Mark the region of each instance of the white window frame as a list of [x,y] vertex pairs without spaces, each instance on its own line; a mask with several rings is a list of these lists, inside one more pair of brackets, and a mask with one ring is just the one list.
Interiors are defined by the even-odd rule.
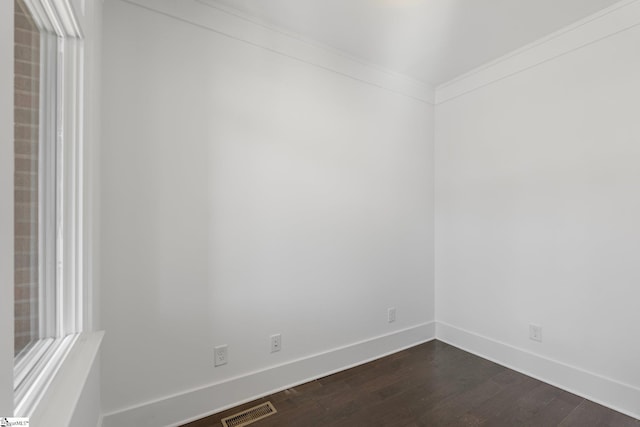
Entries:
[[39,180],[39,308],[40,312],[39,337],[45,337],[28,346],[17,358],[14,368],[14,390],[15,412],[16,416],[30,416],[87,323],[86,295],[83,277],[83,151],[82,136],[83,110],[82,106],[84,51],[83,35],[70,4],[65,0],[24,0],[41,32],[41,57],[40,80],[48,79],[40,88],[40,145]]

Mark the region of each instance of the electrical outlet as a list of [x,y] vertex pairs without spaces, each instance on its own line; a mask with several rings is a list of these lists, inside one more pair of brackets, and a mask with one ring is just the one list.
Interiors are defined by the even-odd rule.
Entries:
[[281,334],[275,334],[270,337],[271,341],[271,353],[277,352],[281,350]]
[[538,325],[529,324],[529,337],[530,339],[535,341],[542,342],[542,327]]
[[394,307],[388,309],[388,322],[391,323],[396,321],[396,308]]
[[228,359],[227,346],[228,345],[221,345],[214,348],[215,358],[215,367],[227,364]]

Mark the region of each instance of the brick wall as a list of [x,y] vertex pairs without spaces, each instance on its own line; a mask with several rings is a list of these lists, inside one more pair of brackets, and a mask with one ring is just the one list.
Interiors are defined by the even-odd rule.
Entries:
[[15,147],[15,312],[15,351],[16,355],[32,341],[38,338],[38,173],[39,97],[40,35],[22,0],[15,0],[15,49],[14,53],[15,93],[14,103],[15,121],[14,133]]

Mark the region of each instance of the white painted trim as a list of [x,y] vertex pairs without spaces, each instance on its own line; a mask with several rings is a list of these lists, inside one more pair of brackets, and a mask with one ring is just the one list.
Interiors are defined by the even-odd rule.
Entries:
[[640,388],[555,360],[536,354],[524,349],[439,321],[436,326],[436,339],[444,342],[519,372],[635,418],[640,419]]
[[59,369],[31,417],[30,421],[34,426],[65,427],[69,425],[83,389],[97,356],[102,340],[104,331],[90,332],[80,334],[72,348]]
[[178,426],[258,398],[344,370],[363,364],[434,339],[435,335],[435,322],[429,322],[352,344],[240,376],[201,388],[185,391],[159,400],[148,402],[104,415],[103,427],[141,427]]
[[[31,364],[32,368],[32,372],[27,372],[27,381],[16,388],[14,399],[16,400],[14,414],[20,417],[30,417],[42,400],[48,394],[48,389],[62,366],[69,353],[75,344],[78,337],[77,335],[70,335],[65,337],[57,339],[52,339],[50,343],[44,345],[45,351],[41,352],[39,360],[35,360],[35,364]],[[37,347],[32,350],[37,352]]]
[[96,426],[100,422],[101,408],[100,376],[101,366],[99,353],[98,353],[89,369],[89,371],[74,409],[70,422],[66,427],[89,427]]
[[505,78],[541,64],[606,38],[640,25],[640,0],[623,0],[605,9],[545,37],[475,69],[437,87],[435,99],[437,105],[471,92]]
[[127,3],[164,15],[252,46],[320,68],[397,94],[430,104],[434,103],[434,89],[425,83],[371,65],[336,50],[305,39],[280,29],[260,24],[240,14],[224,8],[216,7],[204,1],[188,0],[177,2],[170,0],[119,0]]

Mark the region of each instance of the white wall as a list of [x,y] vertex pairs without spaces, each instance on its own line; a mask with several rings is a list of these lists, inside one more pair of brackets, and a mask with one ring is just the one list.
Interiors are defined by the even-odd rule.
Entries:
[[13,58],[14,30],[13,20],[14,14],[13,1],[0,2],[0,93],[4,94],[0,98],[0,200],[4,201],[0,205],[0,362],[0,416],[8,416],[13,414],[13,376],[14,338],[13,319],[14,315],[13,292],[14,277],[13,272],[13,263],[14,195],[13,182],[14,168],[13,161],[14,157],[13,112]]
[[[502,347],[492,358],[535,373],[535,363],[528,365],[527,353],[539,356],[538,361],[550,360],[621,389],[621,393],[601,392],[583,382],[540,370],[537,376],[638,416],[640,342],[637,338],[640,321],[640,270],[637,263],[640,252],[640,173],[640,121],[637,114],[640,95],[640,29],[637,25],[579,44],[575,50],[558,56],[560,40],[545,45],[549,57],[469,89],[464,81],[455,82],[461,90],[443,89],[455,96],[436,106],[436,272],[437,320],[444,325],[439,337],[450,335],[454,343],[476,350]],[[528,339],[528,324],[542,325],[542,344]],[[636,9],[618,13],[619,22],[640,17]],[[485,68],[485,74],[497,71]],[[473,83],[474,75],[465,79]]]
[[[109,414],[278,365],[433,321],[433,106],[421,100],[341,72],[323,58],[319,64],[225,34],[122,1],[116,0],[105,3],[103,138],[101,157],[102,251],[102,323],[107,333],[102,354],[104,411]],[[213,367],[213,346],[229,345],[229,365]],[[282,333],[282,352],[269,354],[269,334]],[[387,324],[387,307],[397,307],[397,323]],[[247,388],[239,393],[247,399],[255,392]]]

